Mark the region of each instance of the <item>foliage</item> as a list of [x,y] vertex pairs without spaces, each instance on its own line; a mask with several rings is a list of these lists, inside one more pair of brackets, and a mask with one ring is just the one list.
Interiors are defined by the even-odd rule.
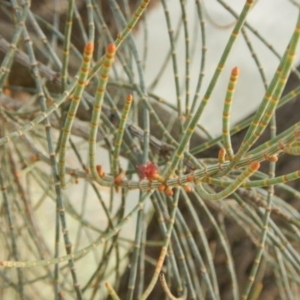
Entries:
[[[185,0],[180,1],[182,19],[176,32],[168,8],[170,2],[161,0],[169,33],[169,54],[162,66],[172,63],[177,104],[172,105],[155,94],[155,85],[161,78],[159,73],[152,85],[145,81],[145,58],[137,48],[134,31],[137,26],[147,37],[147,16],[145,12],[150,1],[144,0],[135,5],[135,1],[70,1],[62,12],[60,1],[53,1],[54,12],[48,15],[34,2],[11,0],[0,5],[7,29],[0,38],[0,49],[3,54],[0,72],[1,96],[1,161],[0,174],[2,217],[0,270],[2,298],[39,299],[102,299],[109,296],[115,299],[152,299],[162,297],[173,299],[265,299],[266,292],[282,299],[295,299],[299,293],[300,256],[298,247],[299,239],[300,214],[287,199],[299,198],[299,192],[285,183],[300,178],[299,170],[276,176],[276,167],[281,158],[300,155],[300,121],[277,134],[275,113],[278,108],[290,102],[300,91],[298,86],[282,97],[282,94],[291,72],[300,34],[300,12],[288,45],[269,84],[247,33],[252,32],[261,37],[246,21],[255,1],[247,0],[238,15],[223,0],[216,1],[236,17],[229,39],[208,85],[203,84],[206,56],[204,3],[198,0],[194,4],[197,15],[197,30],[201,32],[201,61],[196,90],[192,96],[190,73],[192,54],[192,41]],[[246,40],[264,84],[265,93],[255,114],[230,127],[231,109],[240,69],[233,68],[224,94],[221,137],[213,138],[199,125],[236,40],[242,37]],[[180,62],[176,56],[177,38],[181,32],[185,38],[185,62]],[[180,65],[185,67],[183,89],[179,79]],[[244,257],[247,268],[240,265],[237,255]],[[237,145],[233,138],[246,130]],[[265,131],[270,131],[268,139],[259,142]],[[247,244],[236,254],[235,245]],[[267,166],[268,172],[260,171],[261,164]]]

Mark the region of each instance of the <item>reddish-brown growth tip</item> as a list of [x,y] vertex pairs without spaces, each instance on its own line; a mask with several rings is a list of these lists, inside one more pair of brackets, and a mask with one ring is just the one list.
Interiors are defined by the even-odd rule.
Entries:
[[232,75],[235,76],[239,75],[240,71],[238,67],[234,67],[231,72]]
[[128,94],[126,100],[129,102],[131,102],[133,98],[132,94]]
[[226,152],[225,148],[221,148],[219,151],[219,155],[225,155],[226,153]]
[[33,155],[30,157],[30,161],[33,162],[35,162],[39,160],[39,159],[38,155]]
[[254,171],[259,169],[260,167],[260,163],[257,161],[253,162],[251,164],[251,169]]
[[225,160],[226,154],[226,150],[223,148],[221,148],[218,153],[218,157],[219,163],[223,163]]
[[87,54],[91,54],[93,52],[94,48],[94,43],[92,42],[88,42],[85,46],[84,52]]
[[111,43],[107,45],[107,52],[110,53],[115,53],[116,51],[116,47],[114,43]]

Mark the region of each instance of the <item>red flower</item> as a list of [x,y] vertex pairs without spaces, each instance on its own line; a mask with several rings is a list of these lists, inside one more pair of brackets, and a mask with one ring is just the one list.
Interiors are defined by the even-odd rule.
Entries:
[[152,180],[157,179],[158,175],[158,171],[157,167],[154,163],[150,162],[143,165],[141,165],[137,166],[138,171],[140,175],[142,181],[145,178],[149,179],[147,180]]

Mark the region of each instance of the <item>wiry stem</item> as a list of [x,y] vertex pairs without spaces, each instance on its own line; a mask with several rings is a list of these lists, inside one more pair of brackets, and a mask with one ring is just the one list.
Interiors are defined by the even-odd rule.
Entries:
[[116,52],[116,48],[115,44],[108,44],[104,61],[101,70],[100,69],[99,81],[93,107],[92,117],[90,125],[89,144],[89,161],[90,169],[95,180],[99,183],[103,185],[104,181],[99,175],[97,169],[95,161],[96,154],[96,150],[97,134],[100,121],[100,116],[102,108],[103,101],[106,89],[109,73],[113,63],[115,54]]
[[65,187],[65,166],[66,160],[67,144],[70,136],[71,130],[74,120],[84,89],[87,84],[87,79],[90,67],[90,64],[92,57],[94,46],[92,42],[86,44],[84,51],[82,63],[80,70],[78,81],[76,85],[69,109],[67,115],[63,130],[62,131],[62,135],[60,143],[59,160],[59,174],[62,186]]

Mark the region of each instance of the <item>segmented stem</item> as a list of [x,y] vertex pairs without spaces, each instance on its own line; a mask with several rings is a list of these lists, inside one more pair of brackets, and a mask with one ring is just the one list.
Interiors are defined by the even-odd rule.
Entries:
[[106,51],[105,57],[99,76],[99,81],[93,107],[92,117],[90,125],[89,142],[89,163],[91,172],[94,179],[100,184],[105,185],[104,181],[99,175],[97,171],[95,160],[96,154],[96,145],[98,129],[102,107],[103,102],[110,70],[113,64],[114,59],[115,55],[117,49],[115,44],[112,43],[107,46]]
[[[136,25],[142,15],[145,11],[150,1],[151,0],[143,0],[133,14],[132,18],[129,21],[126,26],[121,33],[118,34],[115,43],[116,50],[117,50],[128,35],[133,29]],[[102,66],[103,62],[106,58],[104,57],[99,60],[99,61],[92,69],[90,74],[89,79],[93,77],[99,70]]]
[[[5,183],[3,176],[3,166],[3,161],[1,161],[0,174],[0,187],[3,200],[3,205],[5,210],[5,214],[7,219],[8,227],[10,232],[9,234],[11,241],[11,246],[13,259],[18,260],[19,260],[20,254],[20,249],[18,246],[18,236],[16,230],[16,222],[12,206],[12,199],[9,199],[9,194],[7,191],[7,183]],[[18,293],[20,294],[20,298],[24,298],[24,285],[23,281],[24,279],[22,273],[23,272],[17,272],[18,278]],[[0,159],[2,160],[5,158],[3,157]]]
[[228,159],[228,160],[232,160],[233,156],[234,156],[232,148],[230,132],[230,113],[232,104],[233,96],[238,78],[239,74],[239,69],[240,68],[236,67],[232,69],[232,70],[229,83],[227,89],[226,97],[224,103],[223,113],[222,118],[222,133],[223,141],[226,152]]
[[91,251],[95,249],[100,245],[104,243],[110,239],[119,232],[123,226],[127,223],[136,212],[141,209],[142,204],[152,193],[147,193],[143,195],[141,200],[130,212],[112,229],[107,232],[108,233],[103,234],[92,243],[84,248],[74,252],[67,255],[56,258],[42,260],[30,261],[0,261],[0,266],[4,267],[13,268],[27,268],[39,266],[45,266],[63,262],[71,259],[73,260],[78,259],[85,256]]
[[245,21],[247,15],[251,8],[253,4],[253,0],[248,0],[245,4],[243,9],[229,39],[225,49],[222,55],[219,63],[211,80],[208,88],[196,112],[187,125],[187,128],[185,133],[180,140],[179,145],[175,151],[172,156],[170,165],[166,169],[163,174],[167,179],[173,173],[177,166],[183,154],[190,139],[203,112],[205,107],[209,100],[212,92],[215,86],[232,47]]
[[[222,135],[198,146],[190,150],[190,153],[195,155],[196,154],[201,152],[211,147],[221,141],[222,141],[223,136]],[[281,98],[278,104],[277,108],[281,107],[296,97],[300,92],[300,87],[298,87],[293,90]],[[246,118],[248,119],[242,121],[233,127],[230,134],[233,135],[240,131],[244,129],[251,124],[252,118]]]
[[37,114],[37,115],[32,121],[28,122],[20,128],[17,130],[12,132],[5,136],[1,138],[0,139],[0,146],[5,144],[10,141],[22,136],[26,133],[30,131],[36,126],[50,116],[50,114],[57,110],[60,105],[67,99],[72,91],[76,86],[78,81],[77,77],[76,79],[73,80],[60,97],[57,98],[49,107]]
[[252,175],[258,170],[260,166],[259,162],[254,162],[244,170],[231,184],[222,191],[218,193],[212,194],[209,193],[205,191],[205,190],[200,183],[196,185],[196,189],[200,196],[205,199],[208,200],[220,200],[227,197],[228,196],[233,193],[236,189],[242,185],[242,183]]
[[109,294],[113,300],[120,300],[120,299],[113,287],[109,284],[111,283],[106,282],[105,285],[106,288]]
[[[260,187],[266,187],[271,185],[275,185],[283,183],[292,181],[297,179],[300,178],[300,171],[294,171],[294,172],[280,176],[272,178],[268,178],[259,180],[248,181],[241,183],[241,187],[247,188]],[[217,186],[223,187],[227,187],[233,183],[233,181],[231,180],[218,179],[210,177],[205,177],[200,179],[200,181],[206,183]]]
[[71,38],[71,34],[73,22],[74,7],[75,1],[73,0],[69,0],[68,3],[67,18],[65,24],[64,37],[63,54],[62,65],[61,78],[62,82],[61,89],[63,92],[66,86],[68,75],[68,69],[70,52]]
[[158,259],[157,260],[155,268],[154,273],[149,284],[139,300],[143,300],[147,299],[149,295],[152,291],[156,283],[164,263],[171,237],[175,220],[175,218],[178,206],[179,196],[179,190],[177,190],[172,205],[172,210],[169,221],[169,226],[165,235],[165,237],[163,245]]
[[[272,209],[274,192],[274,186],[270,185],[268,189],[267,201],[267,205],[264,213],[263,220],[263,225],[258,246],[256,252],[254,260],[250,273],[246,287],[242,296],[242,299],[245,300],[249,299],[250,292],[253,288],[255,280],[259,271],[259,268],[261,265],[263,257],[263,253],[265,252],[265,247],[269,229],[269,223]],[[275,115],[272,115],[270,130],[271,134],[271,138],[276,137],[276,120]],[[276,167],[276,161],[272,161],[274,162],[270,162],[269,169],[269,177],[274,179]]]
[[65,168],[66,158],[67,144],[70,136],[71,130],[76,114],[84,89],[87,84],[87,80],[88,74],[90,70],[90,63],[91,63],[94,46],[93,42],[88,42],[85,46],[84,50],[82,63],[80,69],[79,77],[78,82],[75,89],[67,115],[63,130],[62,131],[61,141],[59,153],[59,174],[62,186],[63,188],[65,185]]
[[232,161],[229,165],[224,171],[219,173],[218,176],[221,176],[231,171],[241,159],[253,144],[260,136],[268,124],[276,109],[279,99],[284,88],[289,74],[291,69],[295,54],[296,49],[300,35],[300,13],[299,13],[296,26],[292,36],[289,43],[287,47],[283,58],[280,63],[274,76],[266,92],[262,102],[253,119],[245,137],[238,151]]
[[125,128],[133,98],[131,94],[129,94],[126,99],[124,108],[123,109],[116,137],[114,144],[115,148],[114,147],[113,159],[112,164],[113,162],[113,173],[116,177],[119,173],[119,168],[118,159],[121,147],[121,145]]
[[[294,142],[286,146],[285,147],[283,144],[282,149],[286,154],[292,155],[296,155],[296,156],[300,155],[300,142]],[[279,146],[281,147],[280,144]]]
[[22,16],[20,20],[16,25],[16,29],[10,45],[9,44],[9,48],[6,53],[6,54],[1,63],[0,74],[0,86],[2,89],[4,85],[7,80],[11,66],[12,65],[14,56],[17,51],[17,45],[21,37],[22,31],[23,33],[24,23],[25,21],[27,16],[27,12],[25,11]]
[[175,297],[170,290],[165,279],[164,273],[162,271],[159,276],[160,282],[163,289],[167,297],[171,300],[185,300],[187,297],[186,289],[184,295],[180,297]]

